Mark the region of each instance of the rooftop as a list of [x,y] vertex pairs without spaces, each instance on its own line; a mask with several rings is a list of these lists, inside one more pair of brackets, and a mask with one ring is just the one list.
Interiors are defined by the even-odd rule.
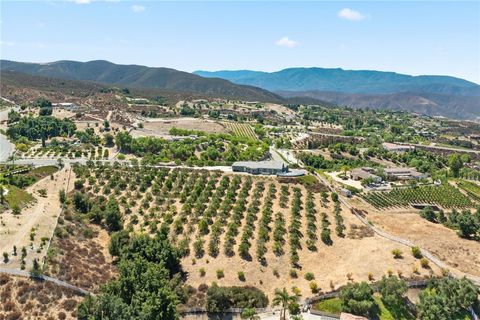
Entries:
[[284,164],[282,162],[276,161],[238,161],[240,162],[235,162],[231,165],[234,166],[242,166],[251,168],[255,169],[257,168],[276,169],[280,169],[280,170],[284,168]]

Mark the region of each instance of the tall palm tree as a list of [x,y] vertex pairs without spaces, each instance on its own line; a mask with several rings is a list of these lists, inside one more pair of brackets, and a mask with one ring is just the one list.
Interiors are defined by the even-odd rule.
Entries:
[[282,290],[278,289],[275,290],[275,296],[273,300],[273,306],[281,305],[282,309],[280,313],[280,320],[285,320],[286,318],[286,312],[290,304],[296,302],[297,298],[295,295],[290,295],[286,289],[285,290],[285,286]]

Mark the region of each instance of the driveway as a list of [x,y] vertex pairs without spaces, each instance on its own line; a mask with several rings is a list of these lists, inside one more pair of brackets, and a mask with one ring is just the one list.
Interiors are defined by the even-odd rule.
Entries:
[[[7,160],[8,158],[13,151],[14,147],[7,138],[7,137],[2,134],[0,134],[0,162],[8,161]],[[2,121],[8,119],[8,113],[10,110],[10,108],[7,108],[7,109],[0,111],[0,121]]]

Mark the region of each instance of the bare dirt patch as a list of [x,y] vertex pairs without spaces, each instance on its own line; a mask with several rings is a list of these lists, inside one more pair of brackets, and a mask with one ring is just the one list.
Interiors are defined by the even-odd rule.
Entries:
[[175,119],[152,119],[144,123],[144,128],[146,132],[150,132],[158,134],[168,134],[170,129],[175,127],[180,129],[204,131],[210,133],[226,133],[227,131],[224,125],[217,122],[212,121],[203,119],[187,118],[179,118]]
[[461,271],[469,273],[473,275],[480,276],[480,243],[475,241],[463,239],[458,236],[455,231],[447,228],[440,224],[431,223],[414,213],[394,214],[385,212],[380,214],[370,214],[368,219],[389,233],[407,239],[430,251],[437,257],[451,266]]

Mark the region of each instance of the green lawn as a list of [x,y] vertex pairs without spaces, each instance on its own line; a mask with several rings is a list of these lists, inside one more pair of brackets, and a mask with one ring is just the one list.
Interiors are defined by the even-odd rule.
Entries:
[[37,181],[58,171],[58,168],[55,166],[41,166],[43,167],[38,167],[31,170],[27,173],[24,175],[34,177],[36,181]]
[[12,208],[16,205],[21,208],[30,202],[34,201],[35,199],[32,195],[25,191],[15,186],[9,185],[7,185],[8,193],[6,196],[6,200],[10,208]]
[[[388,309],[383,303],[380,297],[375,297],[375,301],[379,307],[379,311],[378,320],[411,320],[415,319],[413,315],[411,315],[405,307],[391,307]],[[341,309],[341,300],[338,298],[333,298],[331,299],[323,300],[314,305],[314,309],[334,314],[340,314],[342,310]]]
[[398,307],[392,306],[388,309],[387,308],[382,301],[380,297],[376,297],[374,298],[379,308],[380,312],[379,315],[379,319],[382,320],[412,320],[416,318],[413,315],[409,313],[405,306]]
[[340,314],[341,312],[341,302],[339,298],[331,298],[333,299],[329,299],[321,301],[314,305],[314,309],[322,311],[333,314]]

